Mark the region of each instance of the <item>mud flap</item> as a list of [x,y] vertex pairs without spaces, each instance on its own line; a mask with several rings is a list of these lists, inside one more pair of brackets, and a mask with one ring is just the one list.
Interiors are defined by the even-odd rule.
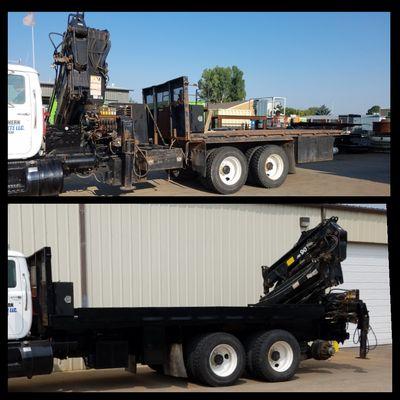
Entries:
[[187,374],[184,362],[182,344],[178,343],[172,343],[169,349],[168,358],[164,364],[164,373],[169,376],[187,378]]
[[303,163],[323,161],[333,160],[333,146],[335,138],[331,136],[324,136],[322,137],[298,137],[296,144],[296,151],[297,163]]

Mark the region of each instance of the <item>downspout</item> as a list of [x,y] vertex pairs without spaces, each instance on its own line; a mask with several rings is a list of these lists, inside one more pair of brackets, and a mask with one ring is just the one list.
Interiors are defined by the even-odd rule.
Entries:
[[79,204],[79,227],[80,249],[80,267],[81,287],[81,291],[82,307],[87,307],[89,306],[87,290],[87,257],[86,234],[85,208],[85,204]]
[[326,209],[323,204],[322,206],[321,204],[320,212],[321,210],[321,223],[325,218],[326,220]]

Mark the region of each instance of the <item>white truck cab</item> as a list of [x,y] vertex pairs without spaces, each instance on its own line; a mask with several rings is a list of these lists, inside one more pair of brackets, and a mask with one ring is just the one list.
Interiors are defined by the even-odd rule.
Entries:
[[28,159],[38,154],[41,148],[43,137],[43,120],[42,95],[39,80],[39,75],[37,71],[30,67],[16,64],[8,64],[8,160]]
[[8,253],[8,340],[17,340],[28,336],[31,329],[32,321],[32,298],[30,278],[26,257],[21,253],[9,250]]

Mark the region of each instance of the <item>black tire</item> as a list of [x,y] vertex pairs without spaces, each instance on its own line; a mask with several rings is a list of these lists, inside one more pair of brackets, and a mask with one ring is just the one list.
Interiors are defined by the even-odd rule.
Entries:
[[[189,352],[187,359],[187,368],[188,376],[191,375],[200,382],[206,385],[215,387],[220,386],[227,386],[232,385],[242,376],[245,366],[245,351],[240,341],[234,336],[230,334],[222,332],[206,334],[200,336],[194,340],[193,345]],[[215,358],[210,358],[217,346],[221,346],[220,350],[215,353]],[[228,368],[227,375],[223,376],[221,370],[224,366]],[[224,350],[222,346],[228,346],[229,350]],[[231,364],[232,371],[228,371]],[[218,368],[221,368],[218,373]]]
[[251,350],[256,339],[261,335],[265,333],[265,331],[261,331],[263,332],[256,332],[249,335],[245,338],[244,337],[243,344],[245,349],[246,355],[246,364],[245,368],[247,373],[251,376],[253,376],[254,375],[252,365],[252,354]]
[[[200,181],[205,188],[211,191],[213,191],[213,189],[209,184],[209,182],[206,175],[206,177],[203,177],[201,174],[200,176]],[[209,150],[208,149],[206,156],[206,165],[209,158],[215,151],[219,151],[221,149],[219,148],[214,148]],[[207,167],[206,168],[207,170]]]
[[247,183],[251,184],[255,184],[256,183],[254,178],[253,175],[252,171],[250,167],[251,163],[251,160],[254,154],[261,146],[250,147],[245,153],[245,156],[247,160],[248,166],[248,174]]
[[[206,172],[206,187],[216,192],[222,194],[232,194],[240,190],[240,189],[246,182],[248,174],[248,168],[247,161],[243,153],[238,149],[234,147],[230,147],[222,147],[213,151],[207,159]],[[233,157],[239,164],[241,173],[236,177],[231,178],[236,180],[232,185],[227,183],[230,178],[229,173],[230,171],[229,166],[225,176],[221,179],[220,170],[221,163],[228,157]],[[226,178],[226,181],[222,180]]]
[[[282,147],[275,145],[268,145],[260,148],[255,152],[251,159],[250,166],[250,173],[257,184],[266,188],[272,188],[279,187],[285,180],[288,174],[289,168],[289,162],[286,153]],[[277,170],[277,175],[272,179],[267,173],[267,158],[274,157],[279,161],[280,166]],[[269,162],[268,164],[272,167],[277,164]]]
[[[295,337],[287,331],[281,330],[272,330],[259,335],[253,341],[250,349],[251,373],[256,378],[272,382],[287,381],[293,377],[299,365],[301,353],[299,344]],[[282,345],[284,350],[286,347],[289,351],[285,354],[285,349],[281,355],[277,349],[282,349]],[[272,357],[278,357],[274,362]],[[284,343],[284,345],[280,344],[279,342]]]
[[148,364],[148,367],[155,371],[155,372],[159,374],[163,374],[164,372],[163,365],[161,364]]

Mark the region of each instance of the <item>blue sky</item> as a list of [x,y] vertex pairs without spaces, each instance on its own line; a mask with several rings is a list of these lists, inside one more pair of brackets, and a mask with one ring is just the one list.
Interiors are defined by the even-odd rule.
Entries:
[[[390,106],[390,13],[188,13],[112,13],[89,12],[85,15],[88,26],[110,31],[112,44],[108,59],[111,83],[134,90],[132,98],[141,102],[141,88],[187,74],[191,82],[197,82],[204,68],[236,65],[244,71],[247,97],[286,96],[288,106],[303,108],[325,104],[335,113],[365,113],[370,106],[378,104],[384,107]],[[37,12],[36,16],[35,39],[36,66],[41,76],[41,80],[47,82],[54,79],[54,70],[50,68],[53,50],[47,35],[52,31],[61,33],[65,30],[68,13]],[[23,64],[32,65],[31,29],[21,23],[24,13],[8,13],[8,60],[22,60]]]

